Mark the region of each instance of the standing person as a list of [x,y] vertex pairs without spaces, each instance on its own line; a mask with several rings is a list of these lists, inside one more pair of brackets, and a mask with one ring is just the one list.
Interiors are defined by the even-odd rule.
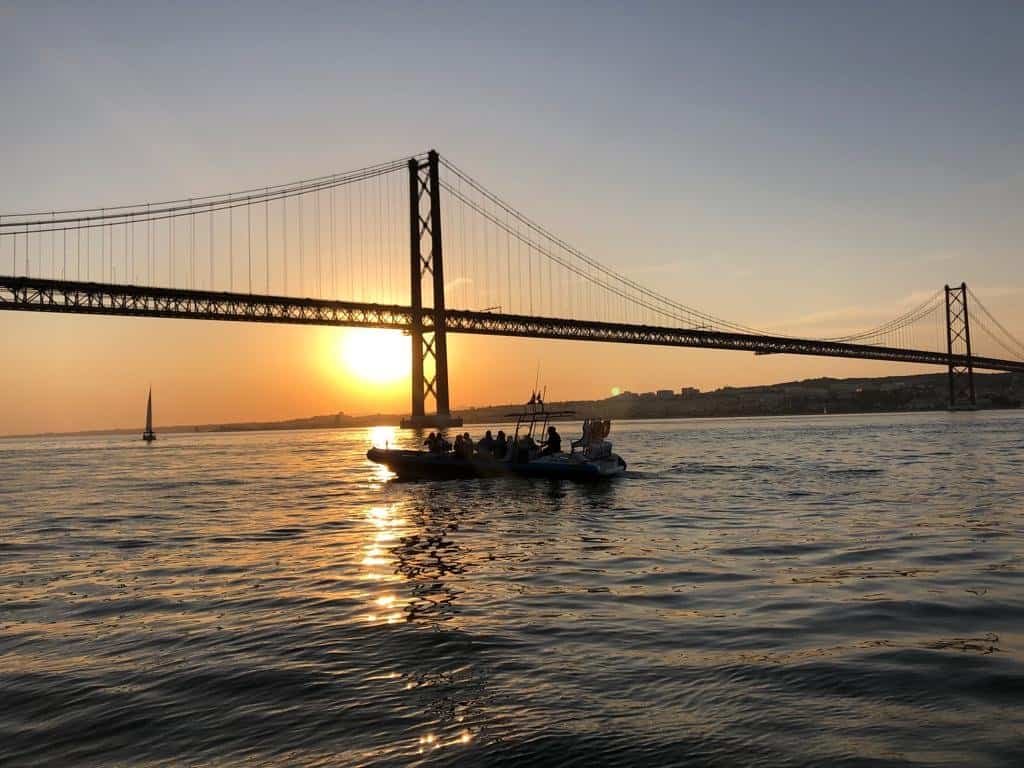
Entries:
[[490,456],[494,452],[495,444],[491,431],[487,430],[477,445],[478,452],[482,455]]
[[467,432],[462,435],[462,446],[464,454],[466,458],[471,458],[474,451],[474,444],[468,432]]
[[505,433],[501,430],[499,430],[493,446],[493,451],[496,458],[502,460],[506,458],[508,447],[508,442]]
[[430,432],[424,443],[427,448],[429,452],[433,453],[438,451],[438,444],[437,437],[435,432]]

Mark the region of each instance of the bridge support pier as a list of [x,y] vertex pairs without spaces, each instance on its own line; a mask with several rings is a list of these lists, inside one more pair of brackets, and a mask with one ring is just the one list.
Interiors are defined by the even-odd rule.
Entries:
[[[462,420],[451,415],[449,399],[443,253],[438,153],[431,149],[425,162],[413,158],[409,160],[410,244],[410,273],[412,324],[410,331],[412,363],[411,417],[402,421],[402,428],[444,428],[450,426],[461,426]],[[431,278],[433,300],[431,308],[423,307],[423,280],[428,274]],[[426,414],[426,399],[431,395],[435,403],[435,414]],[[432,321],[428,330],[423,321],[428,312]]]
[[966,284],[962,282],[960,286],[952,287],[945,285],[945,299],[948,361],[949,403],[950,410],[972,410],[976,408],[976,400],[974,383]]

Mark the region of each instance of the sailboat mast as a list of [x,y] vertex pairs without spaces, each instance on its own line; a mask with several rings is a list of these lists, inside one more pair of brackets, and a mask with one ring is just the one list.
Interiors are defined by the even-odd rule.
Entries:
[[152,433],[152,392],[150,387],[147,402],[147,406],[146,425],[145,429],[146,433]]

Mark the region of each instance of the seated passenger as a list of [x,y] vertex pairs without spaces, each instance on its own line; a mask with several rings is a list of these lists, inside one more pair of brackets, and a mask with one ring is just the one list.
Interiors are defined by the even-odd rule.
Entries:
[[436,433],[430,432],[424,443],[430,453],[439,452],[439,445]]
[[561,452],[561,438],[554,426],[549,426],[547,433],[547,439],[542,445],[542,455],[549,455]]

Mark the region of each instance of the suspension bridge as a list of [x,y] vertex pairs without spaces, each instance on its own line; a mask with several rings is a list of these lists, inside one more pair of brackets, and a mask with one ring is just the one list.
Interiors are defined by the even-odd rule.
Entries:
[[133,205],[0,215],[0,310],[326,325],[397,329],[412,337],[411,426],[442,426],[456,422],[450,410],[446,335],[455,333],[737,350],[763,354],[791,354],[868,359],[942,366],[948,371],[950,408],[974,407],[974,369],[1024,373],[1024,344],[995,317],[965,283],[942,288],[918,306],[881,325],[844,337],[816,339],[770,333],[723,319],[654,291],[593,259],[519,211],[436,151],[352,171],[232,193]]

